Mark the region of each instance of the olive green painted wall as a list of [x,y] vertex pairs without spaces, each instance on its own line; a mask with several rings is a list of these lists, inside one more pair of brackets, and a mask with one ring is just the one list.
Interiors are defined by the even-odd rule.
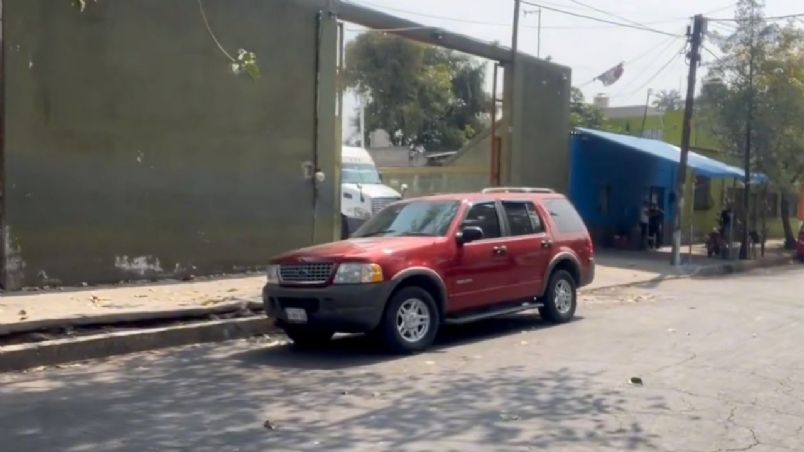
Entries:
[[504,99],[510,103],[510,117],[514,122],[509,138],[503,135],[503,183],[507,185],[542,187],[552,188],[562,193],[568,193],[570,168],[569,156],[569,101],[571,72],[569,68],[561,66],[523,54],[518,57],[513,71],[506,69],[506,85],[513,83],[514,91],[506,89]]
[[105,0],[89,3],[82,14],[67,0],[7,0],[3,1],[6,100],[4,113],[5,183],[7,217],[6,288],[36,284],[104,282],[153,277],[211,274],[259,268],[274,254],[295,247],[332,239],[336,235],[339,147],[335,145],[335,76],[336,34],[335,19],[324,15],[321,38],[321,99],[317,146],[320,168],[328,177],[319,187],[315,213],[313,207],[313,183],[303,176],[303,162],[315,160],[315,108],[316,2],[287,0],[204,0],[209,22],[223,46],[233,53],[242,47],[256,52],[263,76],[255,82],[244,74],[236,75],[205,29],[196,0]]

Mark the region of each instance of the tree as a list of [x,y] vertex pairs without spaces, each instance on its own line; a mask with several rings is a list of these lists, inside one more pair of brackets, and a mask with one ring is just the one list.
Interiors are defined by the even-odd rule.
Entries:
[[664,112],[671,112],[680,110],[683,104],[683,100],[681,94],[676,90],[661,90],[656,96],[655,100],[653,102],[653,106]]
[[366,99],[366,130],[383,129],[389,132],[395,145],[421,145],[430,150],[456,150],[488,126],[489,96],[484,90],[485,68],[473,59],[449,50],[417,43],[394,35],[368,32],[348,44],[346,51],[347,71],[347,85]]
[[[761,3],[756,0],[741,0],[738,6],[734,32],[726,35],[715,35],[714,39],[724,55],[710,66],[710,75],[720,82],[705,85],[700,98],[702,114],[711,116],[715,121],[714,130],[727,148],[742,156],[745,149],[745,140],[749,117],[751,122],[752,154],[751,168],[765,173],[780,194],[786,246],[794,246],[795,240],[789,217],[790,200],[801,185],[804,174],[804,114],[804,32],[789,24],[768,23],[763,16]],[[753,107],[749,113],[748,105]]]
[[600,109],[594,105],[586,103],[582,91],[578,88],[572,86],[570,97],[570,121],[571,127],[581,127],[593,129],[606,129],[607,126],[605,117]]

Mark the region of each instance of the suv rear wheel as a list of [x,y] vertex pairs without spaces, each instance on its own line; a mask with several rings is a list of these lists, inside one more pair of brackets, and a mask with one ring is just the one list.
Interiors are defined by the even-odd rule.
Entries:
[[380,332],[386,344],[391,350],[401,353],[410,353],[423,350],[430,346],[434,340],[440,323],[438,310],[431,294],[422,288],[412,286],[403,288],[395,293],[391,298],[386,308],[380,328]]
[[558,270],[551,275],[547,291],[543,299],[544,306],[538,309],[542,318],[552,323],[564,323],[570,321],[574,315],[577,305],[577,297],[576,284],[572,276],[566,271],[562,270]]
[[291,325],[287,325],[283,327],[286,334],[293,342],[294,346],[301,348],[307,348],[322,345],[331,340],[334,334],[334,331],[315,329],[307,326]]

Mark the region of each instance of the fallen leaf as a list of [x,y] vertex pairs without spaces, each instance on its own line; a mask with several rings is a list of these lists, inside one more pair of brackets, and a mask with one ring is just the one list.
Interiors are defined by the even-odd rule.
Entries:
[[641,378],[639,377],[632,377],[629,379],[629,383],[633,385],[643,385],[643,382]]
[[276,430],[276,426],[269,420],[265,420],[264,424],[263,422],[263,427],[269,430]]
[[505,421],[517,421],[521,419],[519,415],[507,413],[500,413],[500,418]]
[[27,316],[27,312],[24,310],[20,310],[18,313],[19,316]]

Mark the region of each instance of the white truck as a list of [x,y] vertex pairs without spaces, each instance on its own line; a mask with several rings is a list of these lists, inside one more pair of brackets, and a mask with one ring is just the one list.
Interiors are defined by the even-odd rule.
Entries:
[[[342,150],[341,183],[341,214],[342,238],[346,238],[374,214],[388,205],[397,201],[402,198],[399,192],[383,184],[382,179],[371,156],[365,149],[358,147],[343,146]],[[403,192],[406,187],[402,185]]]

